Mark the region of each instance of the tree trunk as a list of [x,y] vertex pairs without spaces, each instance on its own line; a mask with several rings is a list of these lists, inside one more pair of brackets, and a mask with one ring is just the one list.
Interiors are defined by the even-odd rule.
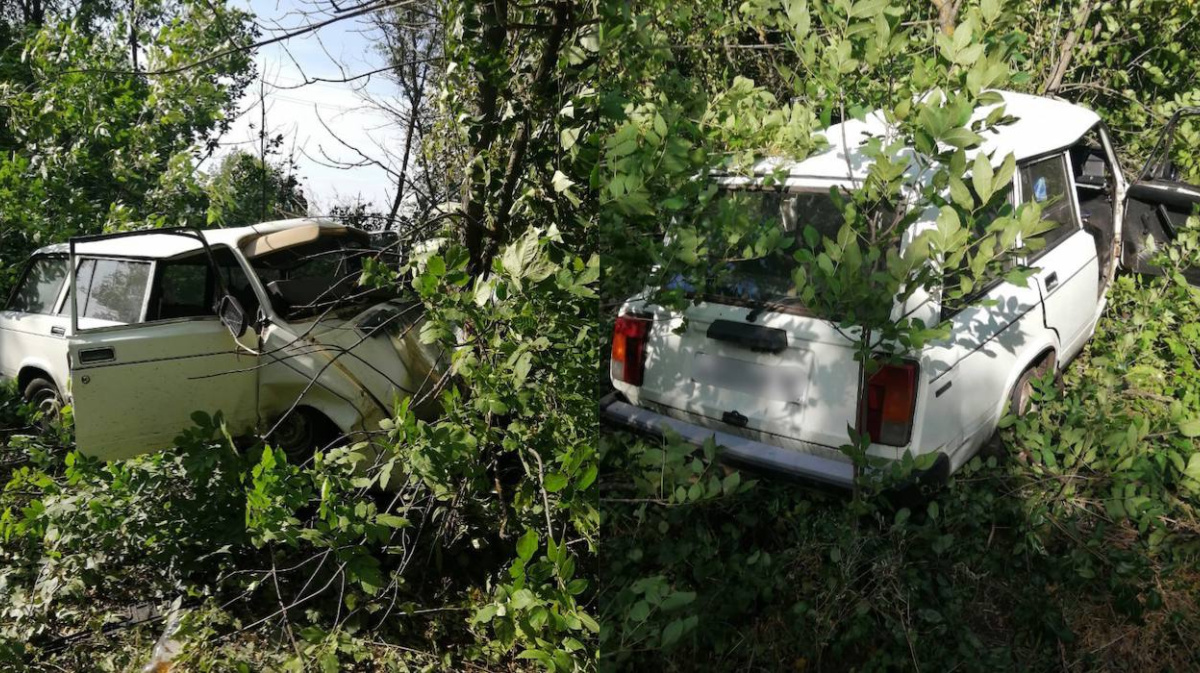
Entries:
[[1074,25],[1068,33],[1061,46],[1058,60],[1042,90],[1042,95],[1056,95],[1061,87],[1065,76],[1070,65],[1079,37],[1089,18],[1095,0],[1085,0],[1076,15]]
[[953,35],[961,0],[932,0],[933,5],[938,9],[938,23],[943,33],[949,36]]
[[500,100],[500,88],[496,80],[502,75],[495,70],[495,63],[501,62],[507,38],[508,0],[492,0],[483,4],[482,20],[485,26],[482,43],[485,53],[483,59],[485,70],[481,75],[476,106],[480,115],[479,132],[472,148],[472,158],[463,196],[463,212],[465,219],[465,243],[469,256],[468,272],[477,277],[485,273],[485,253],[489,231],[489,226],[485,204],[488,194],[487,170],[483,155],[491,149],[499,131],[498,113]]
[[[515,197],[516,188],[524,168],[525,156],[530,138],[532,124],[541,122],[530,118],[535,114],[542,111],[543,105],[537,109],[526,109],[510,152],[495,214],[496,227],[485,253],[483,262],[486,267],[501,245],[509,241],[511,232],[507,226]],[[561,1],[555,3],[553,22],[533,82],[533,101],[543,103],[552,97],[552,87],[554,71],[572,17],[571,2]]]

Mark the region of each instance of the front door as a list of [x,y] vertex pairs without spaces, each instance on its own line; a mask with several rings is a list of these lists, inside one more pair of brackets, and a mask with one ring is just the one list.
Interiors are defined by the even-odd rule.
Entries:
[[[1159,269],[1151,262],[1156,249],[1171,242],[1190,216],[1200,213],[1200,162],[1182,146],[1174,141],[1180,134],[1193,136],[1200,128],[1200,108],[1186,108],[1175,113],[1170,119],[1158,144],[1137,180],[1129,187],[1126,208],[1123,263],[1126,267],[1139,273],[1158,273]],[[1184,277],[1193,285],[1200,286],[1200,268],[1183,270]],[[1147,239],[1152,239],[1155,245],[1147,245]]]
[[[108,460],[121,459],[173,446],[181,431],[193,425],[192,414],[221,412],[233,436],[250,433],[257,421],[257,357],[243,350],[213,312],[214,276],[203,252],[172,260],[150,261],[83,257],[77,265],[76,298],[68,300],[68,310],[74,311],[80,328],[68,341],[77,443],[82,453]],[[256,343],[255,335],[246,333],[244,343]]]

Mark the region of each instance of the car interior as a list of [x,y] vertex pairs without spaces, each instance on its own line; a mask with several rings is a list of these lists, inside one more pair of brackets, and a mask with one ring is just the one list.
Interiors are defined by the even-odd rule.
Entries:
[[1085,230],[1091,234],[1095,242],[1099,269],[1100,293],[1104,292],[1106,283],[1116,262],[1114,251],[1115,226],[1114,221],[1114,198],[1115,184],[1113,171],[1096,129],[1092,129],[1069,150],[1069,157],[1075,183],[1080,211],[1080,217]]
[[[1178,230],[1186,225],[1188,219],[1200,211],[1200,186],[1194,181],[1197,172],[1195,159],[1187,150],[1197,134],[1196,126],[1200,121],[1200,108],[1184,108],[1176,112],[1168,122],[1159,141],[1138,178],[1129,188],[1123,232],[1125,266],[1138,273],[1162,273],[1153,263],[1156,249],[1174,239]],[[1200,286],[1200,268],[1183,269],[1183,275],[1191,284]],[[1153,240],[1157,245],[1147,245],[1147,239]]]

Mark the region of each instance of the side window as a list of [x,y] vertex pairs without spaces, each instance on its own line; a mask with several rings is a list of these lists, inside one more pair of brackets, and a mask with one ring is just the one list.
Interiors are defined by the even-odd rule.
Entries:
[[149,281],[150,263],[105,259],[83,259],[77,272],[76,285],[78,310],[81,318],[90,318],[124,324],[132,324],[140,321]]
[[1043,219],[1056,223],[1058,226],[1042,235],[1047,250],[1076,231],[1078,227],[1073,200],[1069,191],[1070,184],[1066,164],[1062,155],[1056,155],[1020,167],[1020,173],[1023,197],[1025,203],[1034,202],[1041,204]]
[[[146,321],[215,316],[214,306],[218,292],[216,280],[212,275],[206,253],[199,252],[187,257],[159,263]],[[250,316],[256,315],[259,305],[258,299],[246,274],[229,248],[222,246],[213,248],[213,258],[220,271],[224,285],[233,296],[237,298]]]
[[52,314],[63,285],[68,275],[68,263],[66,257],[42,257],[34,260],[12,298],[7,310],[31,314]]
[[173,260],[159,263],[150,306],[145,320],[150,321],[209,316],[214,315],[209,268],[206,260],[202,254],[179,260]]

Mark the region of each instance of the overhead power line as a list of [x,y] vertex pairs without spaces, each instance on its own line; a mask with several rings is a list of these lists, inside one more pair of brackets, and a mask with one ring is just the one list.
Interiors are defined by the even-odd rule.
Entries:
[[384,2],[369,4],[317,23],[311,24],[283,34],[247,45],[231,47],[183,65],[165,69],[141,71],[132,70],[84,69],[67,70],[54,74],[60,76],[72,74],[98,74],[136,76],[165,76],[177,74],[199,67],[233,54],[256,49],[317,31],[332,24],[390,8],[413,4],[416,0],[389,0]]

